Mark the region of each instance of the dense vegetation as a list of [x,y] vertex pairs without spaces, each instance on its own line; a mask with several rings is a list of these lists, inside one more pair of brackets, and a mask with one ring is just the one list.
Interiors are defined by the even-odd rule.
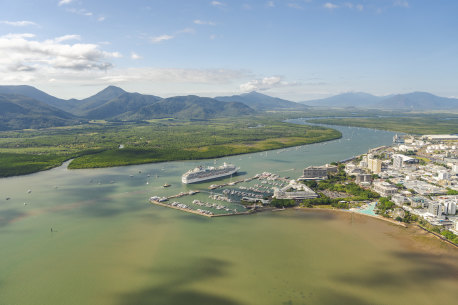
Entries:
[[295,200],[291,199],[278,199],[274,198],[270,203],[270,205],[278,208],[282,208],[296,206],[297,204]]
[[449,116],[439,115],[423,115],[400,117],[382,117],[360,118],[343,118],[321,119],[312,120],[313,122],[326,124],[372,128],[401,132],[412,134],[451,134],[458,133],[458,117],[451,113]]
[[337,131],[326,128],[284,123],[265,116],[233,119],[224,118],[204,121],[153,120],[139,124],[101,122],[69,127],[0,132],[0,176],[8,176],[29,173],[59,165],[65,160],[74,158],[69,168],[93,168],[178,160],[212,158],[314,143],[338,138],[342,135]]

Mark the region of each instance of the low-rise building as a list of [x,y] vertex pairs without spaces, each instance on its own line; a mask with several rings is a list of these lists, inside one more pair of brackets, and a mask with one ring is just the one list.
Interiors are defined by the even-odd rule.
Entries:
[[310,166],[304,169],[303,172],[303,176],[299,179],[302,180],[322,180],[327,179],[328,175],[329,174],[336,173],[338,170],[337,166],[327,164],[323,166]]
[[370,174],[357,174],[356,177],[356,182],[357,184],[366,183],[370,184],[372,181],[372,175]]
[[391,196],[397,193],[397,188],[393,185],[385,181],[376,181],[373,183],[373,187],[374,191],[381,195],[381,196],[386,197]]
[[401,206],[405,203],[408,202],[408,201],[406,197],[399,194],[394,194],[391,199],[394,203],[400,206]]
[[290,180],[290,184],[280,189],[276,188],[274,188],[274,193],[273,197],[279,199],[287,199],[300,200],[313,198],[317,198],[318,196],[315,192],[305,185],[294,180]]

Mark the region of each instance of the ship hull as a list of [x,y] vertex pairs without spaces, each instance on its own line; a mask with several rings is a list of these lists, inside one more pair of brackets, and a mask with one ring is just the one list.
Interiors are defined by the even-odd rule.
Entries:
[[238,172],[239,168],[237,168],[229,172],[211,176],[198,178],[194,178],[188,179],[188,178],[183,176],[182,179],[182,183],[187,184],[197,183],[207,181],[214,180],[230,176]]

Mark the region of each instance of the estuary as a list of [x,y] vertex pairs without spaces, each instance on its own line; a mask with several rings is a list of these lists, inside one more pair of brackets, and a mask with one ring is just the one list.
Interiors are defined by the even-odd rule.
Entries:
[[[334,127],[342,132],[343,138],[334,141],[212,160],[182,161],[102,169],[68,170],[65,166],[30,175],[0,179],[0,305],[29,305],[95,304],[99,305],[186,304],[409,304],[454,303],[458,297],[458,253],[455,248],[413,227],[408,229],[365,216],[343,212],[305,209],[265,212],[247,216],[208,218],[149,204],[147,199],[154,194],[164,196],[194,189],[206,190],[211,182],[194,185],[181,185],[181,174],[198,165],[233,163],[241,168],[238,177],[248,177],[266,171],[297,178],[304,167],[342,160],[365,152],[372,147],[390,144],[394,133],[354,127]],[[172,185],[163,189],[165,183]]]

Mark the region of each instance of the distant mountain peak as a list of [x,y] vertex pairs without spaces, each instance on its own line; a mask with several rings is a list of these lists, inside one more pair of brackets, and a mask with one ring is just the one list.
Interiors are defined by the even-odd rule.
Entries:
[[260,93],[256,91],[250,91],[252,92],[244,93],[239,95],[227,96],[215,97],[215,99],[225,102],[240,102],[245,104],[254,109],[259,111],[289,109],[306,109],[307,106],[302,104],[274,97]]

